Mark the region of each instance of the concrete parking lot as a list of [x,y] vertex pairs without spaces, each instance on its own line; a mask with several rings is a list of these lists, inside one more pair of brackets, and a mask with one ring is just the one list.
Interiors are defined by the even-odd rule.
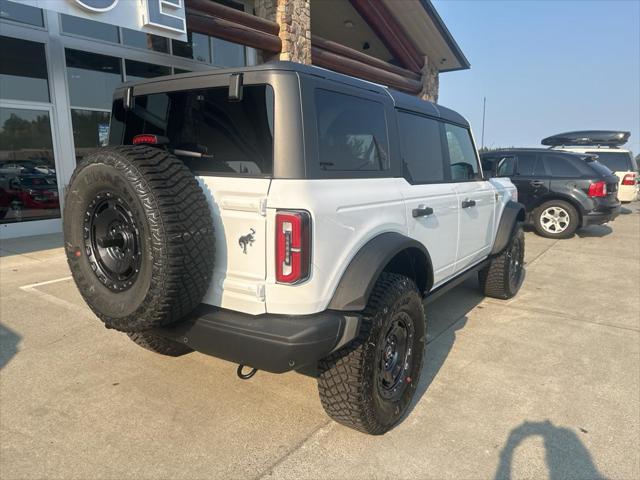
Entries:
[[147,478],[435,478],[578,478],[640,479],[640,208],[636,202],[612,224],[583,230],[571,240],[553,241],[526,233],[527,269],[524,287],[515,299],[505,302],[480,297],[475,280],[466,283],[427,307],[429,340],[418,398],[408,418],[383,437],[368,437],[331,422],[321,409],[314,378],[296,373],[275,375],[259,372],[251,381],[236,378],[235,365],[196,353],[177,358],[161,357],[135,346],[124,334],[104,329],[83,303],[68,273],[59,236],[3,241],[0,245],[0,429],[0,475],[1,479],[44,478],[112,479]]

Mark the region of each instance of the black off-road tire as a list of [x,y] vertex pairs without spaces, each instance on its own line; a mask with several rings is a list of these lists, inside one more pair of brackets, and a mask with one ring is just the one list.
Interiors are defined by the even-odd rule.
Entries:
[[[118,146],[98,150],[78,165],[71,179],[65,199],[64,220],[65,248],[70,269],[77,286],[87,304],[107,327],[126,332],[138,332],[179,321],[199,304],[207,290],[212,276],[214,256],[214,237],[212,217],[204,194],[191,171],[179,160],[165,150],[143,146]],[[103,245],[113,237],[118,245]],[[98,232],[121,232],[102,235]],[[112,260],[119,255],[124,261]],[[108,269],[107,264],[119,268]]]
[[[571,238],[580,225],[580,215],[574,206],[567,202],[562,200],[550,200],[542,204],[534,210],[533,215],[534,228],[537,234],[546,238],[561,239]],[[558,208],[564,211],[569,217],[569,221],[567,227],[559,233],[554,233],[547,230],[543,227],[543,221],[542,216],[545,211],[551,208]]]
[[129,333],[127,334],[132,341],[143,348],[158,354],[175,357],[193,352],[192,349],[185,345],[159,336],[149,332],[139,332],[135,333]]
[[[326,412],[333,420],[362,432],[375,435],[384,434],[400,421],[407,410],[415,393],[420,378],[426,338],[426,324],[422,299],[414,282],[408,278],[397,274],[383,273],[375,286],[363,315],[359,336],[349,344],[320,361],[318,384],[321,403]],[[401,381],[397,391],[383,389],[379,376],[383,369],[385,340],[397,319],[410,320],[411,336],[407,335],[410,348],[409,356],[402,355],[409,368],[401,370]],[[395,398],[385,398],[385,393],[393,394]]]
[[481,291],[487,296],[499,299],[509,299],[515,296],[519,290],[524,279],[524,257],[525,249],[524,234],[521,226],[518,225],[507,247],[500,253],[491,259],[489,265],[478,272],[478,278]]

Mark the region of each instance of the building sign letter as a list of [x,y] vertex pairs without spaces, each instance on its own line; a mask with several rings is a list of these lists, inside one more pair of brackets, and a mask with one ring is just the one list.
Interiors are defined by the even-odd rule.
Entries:
[[185,14],[183,0],[147,0],[147,16],[144,20],[144,26],[149,25],[182,33],[186,33]]
[[105,12],[110,10],[116,6],[119,0],[75,0],[75,2],[84,8],[92,12]]

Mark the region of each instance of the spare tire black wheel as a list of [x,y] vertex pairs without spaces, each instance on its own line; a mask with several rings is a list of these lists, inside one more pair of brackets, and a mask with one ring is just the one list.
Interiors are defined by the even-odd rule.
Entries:
[[213,273],[214,241],[212,216],[204,194],[193,174],[182,162],[165,150],[142,146],[118,146],[98,150],[77,166],[67,190],[63,217],[65,245],[69,266],[77,287],[88,305],[107,327],[126,332],[138,332],[179,321],[199,304],[208,288]]

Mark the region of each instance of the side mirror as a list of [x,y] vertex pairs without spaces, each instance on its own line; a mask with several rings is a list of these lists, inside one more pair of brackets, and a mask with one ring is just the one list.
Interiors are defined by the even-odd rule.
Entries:
[[517,169],[517,161],[515,157],[503,157],[494,163],[493,176],[496,177],[512,177],[516,175]]

